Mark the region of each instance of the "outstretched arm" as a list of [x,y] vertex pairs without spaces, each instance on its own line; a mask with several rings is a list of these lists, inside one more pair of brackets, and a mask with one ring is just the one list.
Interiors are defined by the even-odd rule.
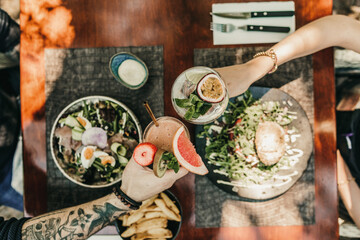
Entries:
[[[121,215],[131,209],[126,206],[112,193],[102,198],[77,206],[59,210],[52,212],[27,220],[22,228],[22,240],[57,239],[69,239],[73,240],[82,239],[86,239],[113,221]],[[134,200],[140,202],[153,196],[171,187],[176,180],[184,176],[189,172],[181,167],[178,173],[167,169],[167,173],[161,178],[156,177],[151,169],[142,167],[136,163],[132,158],[127,165],[122,176],[122,182],[121,189],[125,194]]]
[[109,194],[109,195],[91,202],[73,207],[52,212],[30,219],[23,225],[22,232],[22,240],[28,240],[53,239],[86,239],[93,234],[110,223],[122,214],[130,210],[113,194]]
[[[296,31],[272,47],[277,56],[279,65],[296,58],[308,55],[331,46],[338,46],[352,50],[360,53],[360,42],[356,39],[360,39],[360,22],[348,17],[340,15],[334,15],[321,18],[306,25]],[[273,61],[268,57],[262,56],[251,60],[244,64],[237,65],[216,69],[221,75],[228,86],[230,97],[238,95],[242,93],[254,82],[266,75],[273,68]]]
[[360,43],[356,39],[360,39],[360,22],[349,17],[338,15],[334,15],[321,18],[304,26],[288,37],[274,46],[273,48],[277,54],[279,65],[293,59],[311,54],[331,46],[338,46],[352,50],[360,53]]

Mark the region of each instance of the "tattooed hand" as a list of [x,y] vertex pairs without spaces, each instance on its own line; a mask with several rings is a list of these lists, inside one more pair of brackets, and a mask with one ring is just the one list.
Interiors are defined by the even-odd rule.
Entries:
[[[124,213],[130,209],[126,206],[112,193],[102,198],[77,206],[52,212],[27,220],[22,228],[22,240],[73,240],[86,239],[110,223]],[[184,176],[189,172],[181,167],[177,174],[172,170],[168,170],[165,175],[161,178],[156,177],[151,169],[142,167],[136,163],[132,158],[125,168],[122,178],[122,184],[121,188],[128,196],[137,201],[142,201],[171,187],[176,180]]]
[[176,173],[172,170],[167,170],[166,174],[161,178],[156,177],[153,172],[150,168],[140,166],[132,158],[127,165],[123,173],[122,180],[121,190],[131,198],[137,201],[142,201],[151,197],[169,188],[173,185],[175,181],[181,178],[189,172],[181,166],[180,170]]
[[110,223],[128,210],[129,209],[119,201],[114,194],[110,194],[102,198],[77,206],[52,212],[27,220],[22,228],[22,240],[72,240],[86,239],[90,236]]

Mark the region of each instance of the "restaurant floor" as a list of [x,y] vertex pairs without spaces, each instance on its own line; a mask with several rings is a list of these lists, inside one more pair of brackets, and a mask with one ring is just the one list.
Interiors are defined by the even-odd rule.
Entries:
[[[347,15],[351,15],[356,18],[360,20],[360,0],[334,0],[333,4],[334,6],[334,13],[342,14]],[[360,230],[353,224],[344,221],[339,219],[340,231],[340,240],[360,239]],[[0,0],[0,7],[6,11],[14,18],[19,22],[18,18],[19,18],[19,0]],[[4,206],[0,206],[0,215],[6,219],[13,217],[20,218],[23,216],[23,213],[12,208]],[[342,85],[340,84],[344,81],[344,77],[337,77],[337,86]],[[360,60],[358,66],[360,70]],[[22,172],[17,173],[22,175]],[[358,80],[360,81],[360,74]]]

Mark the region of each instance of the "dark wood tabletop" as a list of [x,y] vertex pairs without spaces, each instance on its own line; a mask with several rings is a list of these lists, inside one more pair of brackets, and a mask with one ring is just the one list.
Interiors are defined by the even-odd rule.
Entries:
[[[46,34],[40,35],[40,39],[33,35],[28,35],[28,25],[29,5],[43,1],[31,0],[21,0],[21,26],[22,32],[21,41],[21,95],[22,123],[24,146],[24,203],[26,216],[34,216],[46,212],[47,207],[46,178],[45,89],[44,47],[72,47],[76,48],[89,47],[161,45],[164,49],[164,59],[165,115],[177,116],[170,102],[170,92],[173,81],[182,71],[193,66],[193,48],[214,48],[212,34],[209,30],[211,4],[217,2],[232,2],[228,0],[115,0],[88,0],[64,1],[63,6],[71,11],[71,24],[74,28],[75,38],[71,39],[72,29],[68,28],[63,29],[62,43],[50,42],[45,38]],[[190,174],[176,183],[172,190],[180,200],[183,210],[183,226],[177,239],[338,239],[337,209],[336,158],[335,91],[334,80],[333,49],[327,49],[313,55],[315,110],[314,132],[315,136],[315,208],[316,224],[307,226],[244,227],[240,228],[195,228],[195,196],[194,175]],[[296,12],[296,27],[298,28],[318,18],[332,14],[332,0],[294,0]],[[58,17],[56,21],[63,22],[64,18]],[[54,6],[47,6],[47,10],[52,10]],[[55,24],[51,26],[59,30]],[[236,47],[240,45],[222,47]]]

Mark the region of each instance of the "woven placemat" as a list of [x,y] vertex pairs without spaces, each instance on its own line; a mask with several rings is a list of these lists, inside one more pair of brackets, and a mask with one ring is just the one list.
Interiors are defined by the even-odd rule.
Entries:
[[[314,171],[314,158],[312,154],[309,160],[307,168],[299,180],[286,192],[282,195],[273,199],[265,201],[257,201],[245,200],[235,195],[230,194],[222,190],[216,186],[206,177],[200,176],[196,176],[195,181],[195,207],[196,227],[202,228],[215,227],[269,226],[304,225],[315,224],[315,194]],[[253,85],[262,87],[279,88],[297,100],[305,111],[313,128],[313,79],[312,60],[311,56],[296,59],[284,64],[273,74],[267,75]],[[200,65],[214,68],[243,63],[251,59],[256,52],[268,50],[264,47],[247,47],[245,48],[227,48],[195,49],[194,54],[194,65]]]
[[[163,116],[164,112],[163,67],[163,46],[143,46],[139,47],[118,47],[96,48],[66,49],[45,49],[46,75],[46,82],[45,86],[46,98],[46,125],[47,147],[47,194],[48,198],[47,205],[49,211],[71,206],[89,201],[105,195],[111,191],[111,188],[95,189],[91,189],[80,186],[67,179],[59,170],[52,159],[49,142],[51,129],[57,116],[63,108],[75,100],[85,96],[98,95],[111,97],[122,102],[132,110],[139,120],[142,126],[143,130],[151,120],[143,105],[143,101],[147,100],[156,116]],[[137,90],[131,90],[118,83],[111,74],[109,70],[109,61],[112,56],[119,52],[130,52],[134,54],[144,61],[149,70],[149,78],[146,84],[141,88]]]

